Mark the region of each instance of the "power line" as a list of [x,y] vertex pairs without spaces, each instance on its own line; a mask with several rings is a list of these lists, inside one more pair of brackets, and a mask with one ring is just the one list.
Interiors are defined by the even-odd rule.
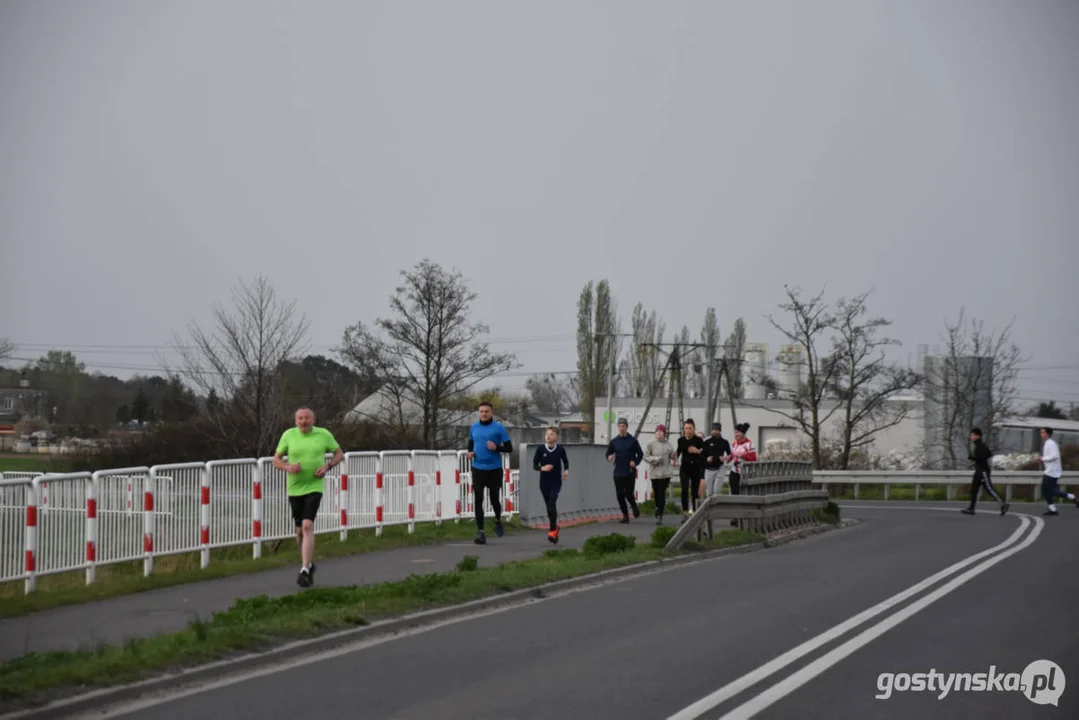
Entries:
[[[36,350],[55,350],[77,352],[125,350],[198,350],[201,346],[169,343],[163,344],[84,344],[62,343],[26,343],[9,340],[16,348]],[[576,333],[558,333],[560,334],[480,338],[476,341],[491,345],[540,343],[555,340],[576,340]],[[315,344],[308,347],[315,349],[331,351],[340,346],[340,342],[331,344]],[[217,347],[224,347],[225,343],[213,343]]]

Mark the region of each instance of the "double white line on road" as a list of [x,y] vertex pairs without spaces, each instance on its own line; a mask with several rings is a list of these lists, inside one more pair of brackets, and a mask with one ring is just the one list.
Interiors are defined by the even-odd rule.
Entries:
[[[1045,523],[1040,517],[1017,514],[1020,526],[1006,541],[962,560],[824,632],[726,685],[671,716],[667,720],[693,720],[714,709],[726,701],[869,620],[895,607],[940,581],[981,560],[985,560],[924,597],[856,635],[846,642],[722,716],[721,720],[742,720],[751,717],[783,698],[887,631],[998,563],[1032,545],[1041,533]],[[1033,529],[1023,540],[1019,540],[1033,523]],[[935,508],[925,510],[945,510]]]

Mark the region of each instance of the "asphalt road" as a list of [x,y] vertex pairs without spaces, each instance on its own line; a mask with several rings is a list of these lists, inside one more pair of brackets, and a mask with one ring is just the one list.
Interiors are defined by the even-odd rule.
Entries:
[[[1013,538],[1013,544],[984,559],[1002,556],[1039,531],[1041,506],[1021,507],[1005,518],[990,512],[971,518],[949,510],[903,509],[848,503],[844,515],[864,520],[860,525],[765,551],[700,562],[442,626],[336,656],[262,671],[259,675],[174,698],[157,698],[141,706],[122,708],[127,717],[157,720],[189,718],[221,713],[237,718],[287,717],[416,719],[581,717],[660,720],[699,716],[682,711],[774,659],[949,566]],[[701,707],[699,717],[824,718],[1030,718],[1079,716],[1079,637],[1074,606],[1079,593],[1074,554],[1079,548],[1079,511],[1065,507],[1059,517],[1048,517],[1033,543],[985,570],[978,561],[824,643],[818,649]],[[875,699],[880,673],[955,672],[1022,672],[1030,662],[1044,658],[1057,663],[1069,681],[1058,706],[1035,704],[1018,692],[954,692],[941,699],[929,692],[896,692],[888,699]],[[895,620],[966,570],[980,573],[875,638],[861,634],[885,620]],[[1036,517],[1020,536],[1019,512]],[[784,689],[782,682],[804,675],[805,683]],[[848,653],[846,642],[868,639]]]

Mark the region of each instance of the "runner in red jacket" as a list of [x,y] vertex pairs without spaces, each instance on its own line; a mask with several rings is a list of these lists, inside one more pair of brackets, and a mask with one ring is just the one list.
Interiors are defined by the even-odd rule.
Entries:
[[734,441],[731,447],[731,457],[729,461],[731,468],[728,480],[731,494],[736,495],[740,494],[741,467],[743,462],[757,462],[757,455],[753,442],[746,436],[750,423],[741,423],[735,427]]

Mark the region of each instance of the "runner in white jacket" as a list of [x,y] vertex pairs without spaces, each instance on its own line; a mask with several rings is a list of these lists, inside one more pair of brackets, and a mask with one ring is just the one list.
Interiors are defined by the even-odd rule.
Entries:
[[1062,463],[1058,445],[1052,438],[1053,429],[1044,426],[1040,432],[1043,445],[1040,461],[1044,467],[1044,472],[1042,486],[1043,497],[1048,505],[1045,515],[1057,515],[1058,511],[1053,501],[1057,497],[1063,497],[1075,503],[1079,509],[1079,502],[1074,494],[1059,490],[1059,481],[1062,475]]

